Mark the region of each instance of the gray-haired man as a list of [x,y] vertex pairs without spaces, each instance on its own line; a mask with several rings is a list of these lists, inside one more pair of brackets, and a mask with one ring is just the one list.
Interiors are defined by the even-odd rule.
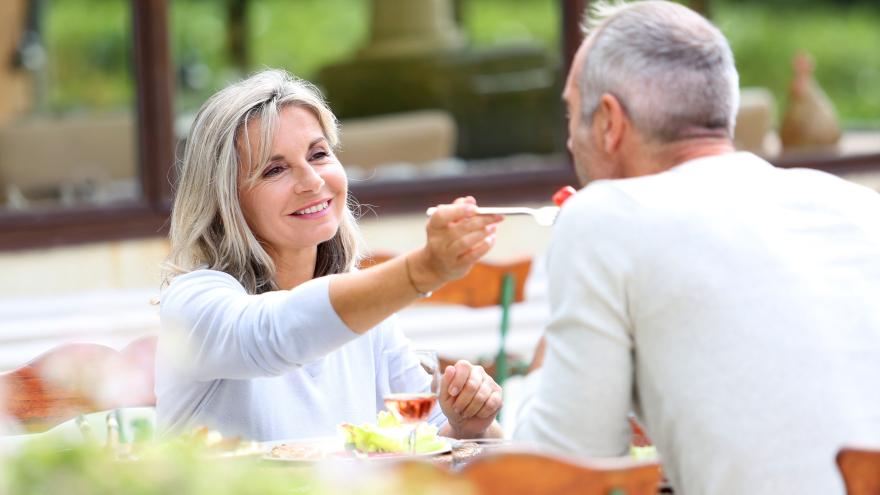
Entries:
[[515,437],[562,452],[591,456],[625,455],[631,434],[626,413],[636,411],[660,452],[665,472],[679,494],[843,493],[843,485],[834,465],[835,452],[844,444],[880,443],[880,258],[880,195],[817,170],[780,170],[752,154],[735,152],[731,137],[738,101],[738,78],[728,43],[716,27],[683,6],[661,1],[649,1],[602,9],[576,56],[564,93],[570,115],[568,144],[585,187],[567,202],[556,224],[548,261],[553,319],[547,331],[547,352],[534,396],[526,400]]

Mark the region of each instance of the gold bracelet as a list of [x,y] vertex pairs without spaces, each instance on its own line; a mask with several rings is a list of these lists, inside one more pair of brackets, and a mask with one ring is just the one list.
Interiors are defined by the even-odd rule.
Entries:
[[424,292],[419,290],[414,281],[411,271],[409,261],[409,256],[405,254],[405,266],[407,277],[410,283],[412,288],[418,293],[418,298],[426,298],[432,295],[432,291]]

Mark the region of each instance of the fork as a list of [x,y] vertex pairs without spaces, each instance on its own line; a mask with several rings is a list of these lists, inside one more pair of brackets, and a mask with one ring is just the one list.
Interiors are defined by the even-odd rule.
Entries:
[[[554,222],[559,212],[560,208],[556,206],[548,206],[539,208],[519,207],[477,207],[476,213],[480,215],[531,215],[539,226],[551,226]],[[438,209],[435,207],[430,207],[426,212],[429,217]]]

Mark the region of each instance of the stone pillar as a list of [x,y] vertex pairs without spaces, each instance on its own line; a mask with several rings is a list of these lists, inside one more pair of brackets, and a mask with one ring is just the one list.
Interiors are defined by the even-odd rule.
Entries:
[[464,37],[455,21],[454,10],[451,0],[371,0],[371,28],[369,41],[358,53],[359,58],[415,56],[462,48],[465,43]]

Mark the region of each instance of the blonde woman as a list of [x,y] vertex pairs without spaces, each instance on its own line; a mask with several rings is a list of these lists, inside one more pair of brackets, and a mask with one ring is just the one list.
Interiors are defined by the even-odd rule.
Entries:
[[[385,393],[427,391],[431,380],[422,370],[391,315],[419,297],[464,274],[492,247],[498,217],[476,216],[474,198],[462,198],[441,207],[428,221],[426,246],[374,267],[358,271],[358,230],[350,210],[346,174],[333,152],[337,144],[337,121],[313,86],[282,71],[268,70],[219,91],[203,105],[192,126],[183,159],[171,222],[171,253],[166,263],[160,310],[162,325],[157,366],[157,413],[161,429],[178,432],[200,424],[259,441],[333,435],[339,423],[374,421]],[[501,405],[500,387],[479,367],[462,361],[444,371],[438,407],[429,419],[446,435],[458,438],[501,435],[494,419]]]

